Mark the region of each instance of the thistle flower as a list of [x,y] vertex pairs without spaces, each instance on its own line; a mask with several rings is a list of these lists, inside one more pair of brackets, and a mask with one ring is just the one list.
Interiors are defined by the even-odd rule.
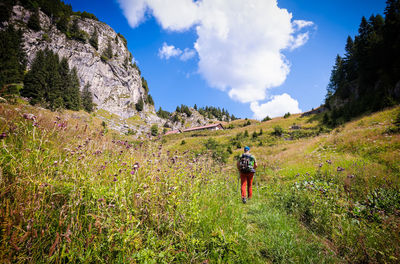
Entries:
[[23,117],[28,120],[36,121],[37,117],[34,115],[30,113],[29,114],[25,113],[24,112]]
[[340,172],[345,170],[345,169],[339,166],[338,168],[337,166],[337,171]]

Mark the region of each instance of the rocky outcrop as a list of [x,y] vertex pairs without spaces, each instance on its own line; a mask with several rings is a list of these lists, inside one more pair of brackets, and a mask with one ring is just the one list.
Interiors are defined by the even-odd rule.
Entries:
[[[192,115],[188,116],[184,113],[173,113],[177,118],[163,119],[157,116],[153,105],[144,103],[142,111],[138,112],[135,106],[140,100],[146,101],[147,93],[143,87],[140,72],[132,63],[133,59],[132,55],[127,48],[125,39],[106,24],[92,19],[71,15],[69,27],[75,20],[87,41],[80,41],[68,38],[66,34],[57,29],[57,27],[45,13],[39,11],[41,31],[30,30],[27,25],[32,12],[21,6],[15,5],[10,20],[0,25],[0,29],[5,28],[10,23],[23,31],[24,46],[27,56],[27,65],[29,69],[38,51],[47,48],[62,57],[67,58],[71,69],[76,67],[81,89],[88,83],[97,109],[97,117],[105,121],[109,128],[141,137],[148,135],[152,125],[156,124],[161,132],[163,128],[172,129],[183,129],[191,127],[203,126],[219,120],[206,118],[194,109],[190,108]],[[88,41],[96,30],[98,37],[98,47],[97,51]],[[102,54],[111,43],[112,59],[102,59]]]
[[[66,57],[71,68],[76,67],[80,81],[81,89],[88,83],[98,109],[103,109],[124,118],[128,118],[135,115],[139,115],[149,122],[161,122],[155,114],[154,107],[146,103],[142,112],[138,113],[135,108],[135,104],[142,98],[144,101],[146,94],[142,86],[141,77],[139,72],[132,64],[132,56],[126,46],[125,40],[120,37],[112,28],[104,23],[90,19],[78,17],[72,17],[71,21],[77,19],[80,30],[84,31],[88,38],[93,34],[96,29],[98,33],[98,51],[87,42],[85,43],[76,40],[68,39],[66,35],[58,30],[49,17],[42,12],[39,13],[40,17],[40,22],[42,30],[36,32],[25,27],[32,13],[20,6],[14,6],[12,15],[10,21],[14,26],[23,30],[23,34],[26,52],[28,57],[28,69],[35,56],[37,51],[47,48],[58,54],[61,57]],[[101,58],[101,54],[106,48],[110,41],[112,47],[113,57],[104,63]]]

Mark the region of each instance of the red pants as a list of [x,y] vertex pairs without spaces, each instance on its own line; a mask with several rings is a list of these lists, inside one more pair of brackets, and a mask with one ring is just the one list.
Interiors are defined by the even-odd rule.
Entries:
[[252,186],[254,173],[240,173],[241,183],[241,194],[242,198],[245,198],[246,196],[246,185],[247,183],[247,188],[248,196],[246,197],[251,198],[252,196]]

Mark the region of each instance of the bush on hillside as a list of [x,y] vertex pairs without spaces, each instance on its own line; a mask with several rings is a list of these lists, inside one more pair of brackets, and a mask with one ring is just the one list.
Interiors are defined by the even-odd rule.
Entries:
[[278,136],[282,136],[283,132],[282,126],[281,128],[279,125],[274,127],[274,131],[272,133],[273,135]]

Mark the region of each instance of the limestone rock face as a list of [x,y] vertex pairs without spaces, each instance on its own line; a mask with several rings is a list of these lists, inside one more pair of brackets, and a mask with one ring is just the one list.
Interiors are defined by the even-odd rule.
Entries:
[[[138,113],[135,108],[135,104],[141,99],[144,100],[146,95],[145,91],[142,87],[141,77],[139,72],[132,64],[132,56],[128,50],[124,41],[112,28],[104,23],[90,19],[73,16],[70,21],[77,19],[80,30],[85,31],[89,39],[96,28],[98,35],[98,51],[87,42],[85,43],[76,40],[68,39],[66,35],[58,30],[49,17],[40,11],[40,21],[42,30],[37,32],[31,30],[25,26],[29,19],[31,12],[20,6],[14,6],[12,16],[10,21],[14,26],[23,30],[24,43],[28,59],[28,68],[29,68],[38,50],[50,49],[61,57],[66,57],[71,68],[76,67],[80,82],[81,90],[86,84],[90,84],[90,89],[94,97],[93,100],[98,109],[103,109],[124,118],[128,118],[135,115],[139,115],[148,122],[153,123],[160,123],[161,121],[155,114],[154,106],[145,104],[142,112]],[[110,41],[112,47],[113,57],[104,63],[101,59],[101,55]]]

